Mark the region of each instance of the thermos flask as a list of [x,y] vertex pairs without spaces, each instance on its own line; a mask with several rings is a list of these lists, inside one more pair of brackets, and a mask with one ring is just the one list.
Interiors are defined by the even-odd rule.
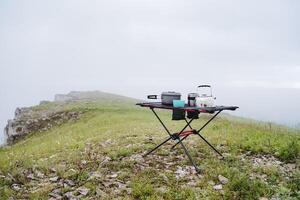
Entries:
[[191,107],[195,107],[196,105],[196,97],[200,96],[197,94],[199,93],[189,93],[188,96],[188,105]]

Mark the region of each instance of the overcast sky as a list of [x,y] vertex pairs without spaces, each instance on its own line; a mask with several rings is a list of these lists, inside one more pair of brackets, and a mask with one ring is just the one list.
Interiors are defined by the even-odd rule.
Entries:
[[[0,0],[0,106],[1,110],[0,119],[1,126],[11,117],[16,106],[26,106],[33,105],[44,99],[51,99],[55,93],[64,93],[73,90],[102,90],[142,98],[148,93],[172,90],[187,92],[194,90],[197,84],[208,83],[213,85],[221,103],[232,103],[244,105],[239,111],[241,115],[269,121],[298,123],[300,116],[294,112],[300,109],[298,102],[300,98],[300,1],[292,0],[248,1],[152,0],[94,1],[56,0],[46,1]],[[266,114],[280,106],[285,105],[286,112],[274,119],[274,113]],[[265,107],[270,109],[266,112],[260,111]]]

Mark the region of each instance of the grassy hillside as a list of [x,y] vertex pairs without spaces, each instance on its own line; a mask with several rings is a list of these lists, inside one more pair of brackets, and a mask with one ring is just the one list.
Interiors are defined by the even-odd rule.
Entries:
[[[281,199],[300,199],[300,172],[299,168],[300,136],[299,132],[283,127],[238,119],[224,115],[219,117],[204,130],[203,135],[225,155],[225,160],[219,160],[216,154],[196,136],[190,136],[185,142],[196,162],[202,170],[202,175],[196,175],[187,158],[179,146],[170,152],[173,141],[145,159],[141,155],[161,141],[167,136],[150,110],[134,106],[135,100],[122,98],[115,102],[114,97],[99,101],[102,97],[98,97],[92,101],[79,101],[66,104],[50,103],[33,108],[37,110],[59,109],[82,111],[82,117],[77,121],[63,124],[41,133],[34,133],[12,146],[5,147],[0,149],[0,197],[5,200],[10,197],[30,199],[46,199],[50,198],[77,199],[110,199],[114,198],[125,199],[253,199],[277,197]],[[170,112],[159,112],[163,120],[171,127],[173,132],[177,131],[185,124],[182,122],[174,122],[170,120]],[[194,122],[193,127],[199,127],[210,117],[204,114],[200,119]],[[223,176],[228,179],[221,184]]]

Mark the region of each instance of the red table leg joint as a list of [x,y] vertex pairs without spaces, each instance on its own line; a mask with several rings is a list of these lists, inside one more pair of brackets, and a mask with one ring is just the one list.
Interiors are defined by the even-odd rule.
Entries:
[[188,136],[191,134],[194,134],[195,132],[195,130],[193,129],[189,130],[187,130],[182,132],[182,133],[179,134],[179,137],[183,137]]

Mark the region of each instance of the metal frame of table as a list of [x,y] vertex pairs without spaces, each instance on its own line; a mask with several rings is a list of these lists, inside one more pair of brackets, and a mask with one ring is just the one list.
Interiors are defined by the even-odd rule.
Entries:
[[[176,108],[170,105],[164,105],[159,102],[152,102],[150,103],[139,103],[135,104],[138,105],[142,107],[147,107],[151,109],[151,110],[165,130],[168,133],[169,137],[154,148],[145,154],[144,157],[148,156],[150,154],[172,139],[173,140],[178,141],[170,148],[172,149],[179,144],[180,144],[188,158],[194,167],[198,174],[199,172],[200,174],[200,169],[198,168],[186,147],[183,143],[183,142],[188,136],[193,135],[191,134],[197,135],[208,145],[219,155],[220,155],[222,159],[224,158],[222,154],[211,144],[200,134],[201,131],[224,110],[229,110],[233,111],[237,109],[239,107],[235,106],[227,106],[205,107],[191,107],[187,106],[180,108]],[[182,128],[180,132],[175,133],[171,133],[155,111],[155,107],[157,109],[180,110],[187,112],[194,112],[198,114],[203,113],[207,113],[214,114],[201,128],[197,130],[192,128],[191,123],[196,119],[194,114],[192,118],[188,120],[185,118],[186,125]],[[185,130],[188,126],[191,130]]]

